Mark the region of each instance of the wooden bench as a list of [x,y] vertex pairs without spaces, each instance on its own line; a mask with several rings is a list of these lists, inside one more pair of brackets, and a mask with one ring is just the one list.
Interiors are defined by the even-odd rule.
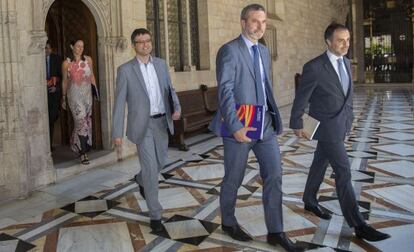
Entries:
[[218,107],[218,90],[217,86],[213,87],[209,87],[201,83],[200,88],[203,94],[204,105],[207,111],[211,113],[215,113],[217,111]]
[[[207,95],[207,100],[206,99],[202,88],[198,89],[178,92],[177,93],[181,106],[181,119],[174,121],[174,129],[175,133],[170,139],[170,145],[177,147],[181,150],[187,151],[189,148],[184,141],[185,134],[197,131],[205,130],[210,122],[214,115],[214,111],[209,111],[213,108],[218,106],[211,101],[210,97],[212,94]],[[206,108],[206,100],[208,104],[209,109]]]

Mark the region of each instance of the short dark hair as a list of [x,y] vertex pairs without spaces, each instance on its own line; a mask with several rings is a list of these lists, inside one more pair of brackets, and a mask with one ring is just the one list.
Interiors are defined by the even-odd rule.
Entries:
[[243,20],[247,20],[248,16],[251,11],[261,11],[266,12],[265,8],[262,5],[258,4],[251,4],[244,7],[241,12],[240,19]]
[[45,45],[49,45],[51,48],[51,44],[49,39],[48,39],[45,44]]
[[131,43],[134,44],[135,44],[135,38],[138,34],[139,35],[147,34],[151,36],[151,34],[149,30],[145,28],[139,28],[137,29],[136,29],[132,32],[131,37]]
[[325,41],[329,39],[331,42],[333,34],[337,30],[348,30],[348,28],[344,25],[339,23],[333,22],[326,28],[324,35],[324,37]]

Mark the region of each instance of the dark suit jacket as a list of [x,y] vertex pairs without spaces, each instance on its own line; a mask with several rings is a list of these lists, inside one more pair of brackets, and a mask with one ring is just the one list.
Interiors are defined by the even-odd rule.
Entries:
[[308,62],[304,65],[299,87],[295,97],[292,109],[290,123],[290,128],[295,129],[303,129],[302,115],[309,104],[309,115],[320,121],[320,125],[314,136],[314,139],[327,142],[334,142],[343,141],[345,136],[351,129],[353,118],[353,112],[352,101],[353,89],[351,72],[349,59],[344,57],[345,64],[350,80],[349,88],[347,94],[344,94],[339,78],[326,53],[326,52]]
[[62,87],[61,80],[62,76],[61,75],[61,67],[62,63],[60,58],[58,55],[51,53],[50,56],[49,63],[50,73],[50,77],[58,77],[59,79],[56,84],[56,90],[54,93],[50,93],[48,89],[48,105],[49,119],[50,123],[52,123],[57,120],[57,119],[59,115],[60,105],[61,91]]
[[56,85],[57,91],[60,92],[61,88],[61,80],[62,76],[61,71],[61,67],[62,63],[60,57],[57,55],[51,52],[50,57],[49,65],[50,69],[50,77],[54,77],[54,76],[59,78],[59,80]]

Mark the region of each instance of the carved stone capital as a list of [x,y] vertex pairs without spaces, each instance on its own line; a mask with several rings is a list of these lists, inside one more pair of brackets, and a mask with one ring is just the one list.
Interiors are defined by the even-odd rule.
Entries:
[[125,50],[128,46],[128,41],[125,37],[121,36],[116,36],[118,37],[108,37],[104,38],[104,41],[105,45],[115,48],[117,51],[121,51],[121,52]]
[[30,43],[27,50],[27,54],[30,55],[44,53],[45,44],[47,40],[47,38],[46,33],[42,30],[40,31],[34,31],[30,32]]
[[15,11],[2,11],[0,15],[1,17],[1,24],[17,24],[17,12]]
[[46,17],[49,9],[52,4],[53,4],[54,0],[43,0],[42,9],[43,16]]

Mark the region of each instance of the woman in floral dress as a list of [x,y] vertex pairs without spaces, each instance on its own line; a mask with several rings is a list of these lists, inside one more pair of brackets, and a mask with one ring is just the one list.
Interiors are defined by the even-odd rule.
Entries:
[[62,84],[63,103],[62,105],[65,110],[67,105],[68,105],[72,113],[74,124],[74,129],[72,133],[70,141],[71,149],[79,155],[82,164],[90,164],[86,153],[87,153],[92,145],[92,122],[91,118],[92,112],[92,97],[91,84],[97,86],[93,72],[92,60],[90,57],[83,55],[84,47],[84,42],[79,39],[71,42],[70,46],[73,54],[62,63],[62,75],[63,79]]

